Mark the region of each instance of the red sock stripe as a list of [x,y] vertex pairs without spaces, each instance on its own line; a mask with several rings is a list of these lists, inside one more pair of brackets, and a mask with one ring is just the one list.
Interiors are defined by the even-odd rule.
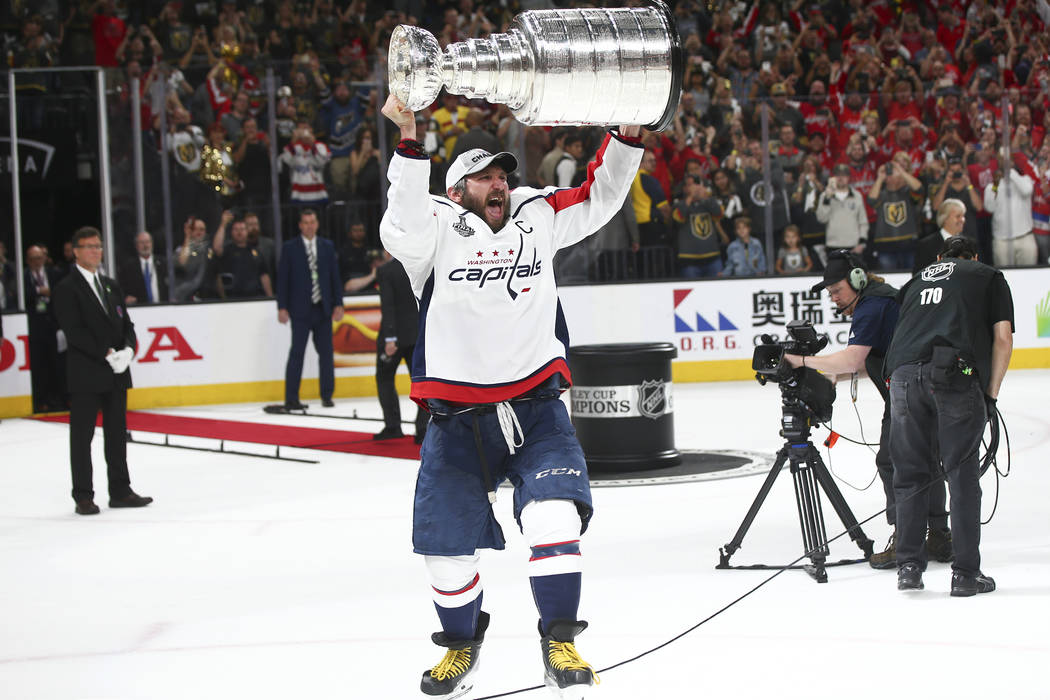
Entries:
[[454,596],[468,592],[478,584],[480,580],[480,575],[477,573],[472,581],[464,587],[458,590],[449,592],[450,591],[444,591],[432,586],[433,589],[439,594],[447,596]]

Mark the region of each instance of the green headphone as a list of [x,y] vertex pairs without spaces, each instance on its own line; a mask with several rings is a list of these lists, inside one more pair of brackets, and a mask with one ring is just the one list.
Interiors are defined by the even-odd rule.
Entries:
[[847,249],[842,249],[831,252],[828,256],[829,261],[836,259],[845,260],[850,267],[849,271],[846,278],[851,288],[858,292],[862,291],[868,285],[868,276],[861,259]]

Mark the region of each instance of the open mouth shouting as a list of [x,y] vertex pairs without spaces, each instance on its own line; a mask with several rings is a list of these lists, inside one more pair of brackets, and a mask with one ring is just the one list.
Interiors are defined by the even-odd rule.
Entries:
[[490,224],[503,222],[504,214],[506,207],[506,196],[502,193],[491,193],[485,201],[485,209],[484,207],[485,218]]

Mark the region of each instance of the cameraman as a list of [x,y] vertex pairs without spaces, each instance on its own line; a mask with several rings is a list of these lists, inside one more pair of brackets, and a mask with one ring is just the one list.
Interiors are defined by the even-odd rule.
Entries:
[[898,589],[921,590],[928,554],[923,550],[922,523],[929,496],[927,484],[941,484],[942,478],[933,455],[938,453],[951,495],[952,533],[955,550],[951,588],[951,596],[967,596],[995,591],[995,581],[981,573],[979,548],[981,496],[978,455],[987,416],[995,412],[996,399],[1011,356],[1014,312],[1010,289],[1001,271],[978,262],[976,243],[960,236],[945,240],[938,263],[929,266],[905,285],[898,297],[901,301],[900,322],[886,357],[886,369],[891,375],[894,481],[898,511]]
[[[826,288],[839,313],[852,317],[847,348],[831,354],[804,358],[798,355],[785,354],[785,359],[794,367],[806,366],[830,375],[850,374],[865,370],[885,402],[879,446],[875,461],[883,485],[887,504],[886,519],[894,531],[885,550],[870,557],[869,564],[874,569],[892,569],[896,564],[896,508],[893,483],[893,466],[890,456],[890,409],[889,394],[883,374],[883,361],[893,336],[898,317],[897,291],[880,277],[866,272],[860,258],[845,249],[829,253],[823,281],[812,288],[814,292]],[[929,533],[926,543],[930,556],[941,562],[950,561],[952,556],[951,537],[947,527],[947,514],[944,509],[945,493],[943,481],[937,481],[930,488]]]

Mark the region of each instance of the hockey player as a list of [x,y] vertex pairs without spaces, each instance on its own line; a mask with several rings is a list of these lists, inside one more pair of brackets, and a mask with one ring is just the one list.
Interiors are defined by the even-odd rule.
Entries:
[[475,149],[462,154],[448,168],[445,197],[429,195],[430,161],[416,137],[415,115],[391,95],[381,111],[400,128],[401,140],[389,165],[388,207],[381,223],[382,243],[405,267],[420,305],[420,331],[412,363],[412,398],[430,409],[432,420],[423,443],[414,504],[413,547],[425,559],[441,629],[431,639],[448,650],[440,663],[422,674],[421,691],[430,697],[457,698],[470,691],[489,617],[482,609],[482,584],[478,572],[479,548],[503,549],[506,541],[492,511],[498,485],[507,478],[514,486],[514,515],[531,549],[530,582],[538,612],[545,682],[558,696],[580,698],[597,677],[573,644],[588,623],[577,619],[581,585],[580,538],[593,514],[585,459],[559,395],[571,382],[566,358],[569,341],[553,275],[553,254],[595,232],[619,209],[638,170],[642,152],[639,126],[622,127],[606,136],[581,186],[567,189],[509,188],[507,176],[518,167],[514,155]]

